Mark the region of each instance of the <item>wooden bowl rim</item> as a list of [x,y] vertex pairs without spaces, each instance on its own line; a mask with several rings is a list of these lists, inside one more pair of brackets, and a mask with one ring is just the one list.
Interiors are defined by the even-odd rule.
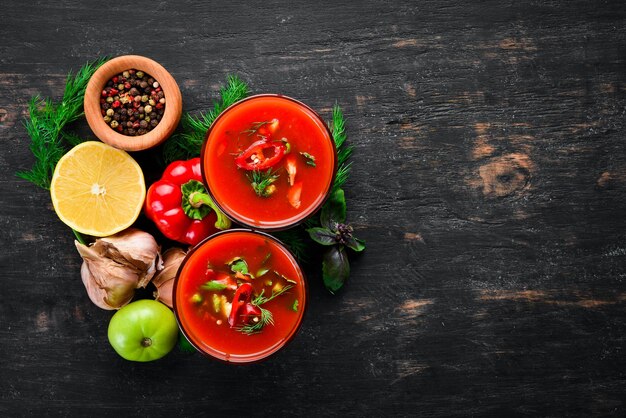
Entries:
[[[149,58],[137,55],[124,55],[109,60],[96,70],[88,82],[84,97],[84,110],[87,121],[94,134],[102,141],[114,147],[128,151],[137,151],[147,149],[160,144],[168,138],[175,130],[180,120],[182,113],[182,98],[179,87],[172,75],[159,63]],[[139,136],[127,136],[113,130],[102,118],[100,104],[101,91],[108,80],[115,75],[129,69],[135,69],[143,71],[155,79],[162,88],[167,101],[163,117],[157,126],[146,134]]]

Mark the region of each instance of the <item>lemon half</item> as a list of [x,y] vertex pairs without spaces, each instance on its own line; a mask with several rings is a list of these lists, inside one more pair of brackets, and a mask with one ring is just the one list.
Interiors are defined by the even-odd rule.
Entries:
[[128,153],[100,142],[89,141],[77,145],[61,158],[57,164],[52,178],[50,190],[53,206],[60,219],[71,228],[83,234],[100,237],[114,234],[127,228],[133,224],[141,212],[146,192],[144,177],[140,166]]

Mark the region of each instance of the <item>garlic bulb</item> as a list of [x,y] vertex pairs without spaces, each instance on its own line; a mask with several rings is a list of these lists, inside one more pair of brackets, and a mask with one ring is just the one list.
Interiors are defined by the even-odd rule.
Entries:
[[160,249],[155,240],[150,234],[133,228],[130,228],[115,235],[97,239],[91,246],[86,246],[76,241],[75,245],[83,260],[81,268],[81,276],[83,283],[92,302],[101,308],[109,310],[118,309],[127,304],[132,300],[136,288],[145,287],[156,273],[163,268],[160,253]]
[[173,309],[173,287],[175,278],[180,265],[185,257],[186,252],[179,248],[169,248],[163,255],[164,267],[156,276],[153,280],[153,283],[156,287],[155,298]]

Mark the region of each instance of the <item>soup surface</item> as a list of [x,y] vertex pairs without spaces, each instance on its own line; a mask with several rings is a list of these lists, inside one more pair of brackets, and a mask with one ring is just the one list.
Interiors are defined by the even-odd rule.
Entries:
[[336,165],[334,143],[326,126],[316,113],[297,101],[282,96],[264,95],[250,98],[235,105],[221,115],[213,124],[203,147],[203,174],[211,194],[227,215],[240,223],[253,227],[272,229],[285,227],[299,222],[318,209],[325,199],[332,184]]
[[188,256],[180,270],[175,287],[175,310],[182,329],[190,342],[200,350],[222,360],[236,362],[256,361],[275,352],[287,342],[296,332],[302,319],[306,301],[306,292],[304,278],[295,260],[287,250],[267,235],[248,231],[234,230],[219,234],[201,244]]

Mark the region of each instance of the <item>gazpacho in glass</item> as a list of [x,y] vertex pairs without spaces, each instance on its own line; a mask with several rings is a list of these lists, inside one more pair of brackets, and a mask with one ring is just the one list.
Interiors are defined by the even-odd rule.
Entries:
[[206,239],[191,250],[179,268],[174,287],[174,309],[182,331],[192,345],[203,353],[223,361],[235,363],[248,363],[261,360],[275,353],[294,337],[300,326],[306,306],[307,289],[303,274],[294,257],[280,242],[265,233],[239,229],[235,229],[218,233]]
[[224,111],[211,125],[202,148],[202,168],[204,180],[214,200],[228,216],[238,223],[257,229],[275,230],[290,227],[304,220],[321,206],[330,192],[336,169],[336,151],[331,132],[319,115],[303,103],[285,96],[267,94],[254,96],[236,103]]

